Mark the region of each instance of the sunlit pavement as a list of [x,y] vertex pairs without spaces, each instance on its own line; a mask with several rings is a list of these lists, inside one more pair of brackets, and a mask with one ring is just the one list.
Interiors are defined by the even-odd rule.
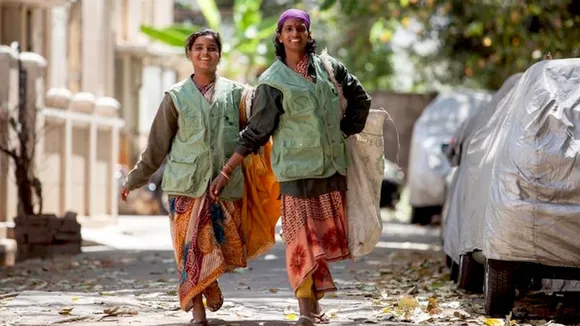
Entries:
[[[190,314],[180,311],[176,297],[177,278],[169,231],[168,218],[164,216],[121,216],[117,225],[104,228],[83,228],[84,253],[71,259],[64,257],[48,261],[33,260],[18,264],[15,268],[0,270],[0,325],[46,325],[54,323],[62,325],[186,325],[190,318]],[[333,324],[360,324],[364,323],[395,324],[417,323],[439,325],[473,324],[478,325],[503,324],[503,320],[486,318],[483,314],[482,295],[469,295],[455,289],[443,264],[438,228],[404,224],[404,219],[385,210],[383,237],[372,253],[357,262],[348,261],[332,264],[331,269],[339,290],[321,301]],[[249,267],[223,276],[220,283],[226,299],[222,310],[208,314],[212,324],[229,325],[277,325],[294,323],[298,316],[298,306],[286,279],[284,246],[278,237],[278,242],[269,253],[250,263]],[[536,319],[517,322],[543,325],[549,322]]]

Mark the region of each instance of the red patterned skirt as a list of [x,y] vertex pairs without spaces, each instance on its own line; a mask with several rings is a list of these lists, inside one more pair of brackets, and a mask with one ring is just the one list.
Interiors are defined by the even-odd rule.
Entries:
[[199,198],[183,197],[176,197],[170,201],[170,224],[179,281],[178,292],[181,308],[188,312],[192,307],[192,299],[205,290],[210,285],[217,286],[214,282],[225,272],[232,270],[238,267],[246,267],[247,263],[245,242],[242,235],[241,212],[241,202],[215,202],[205,195]]
[[295,292],[306,279],[312,277],[314,294],[335,291],[336,287],[328,268],[328,263],[346,259],[350,257],[347,239],[347,225],[345,205],[345,193],[341,191],[336,191],[311,198],[304,198],[282,195],[282,228],[286,245],[286,266],[290,284]]

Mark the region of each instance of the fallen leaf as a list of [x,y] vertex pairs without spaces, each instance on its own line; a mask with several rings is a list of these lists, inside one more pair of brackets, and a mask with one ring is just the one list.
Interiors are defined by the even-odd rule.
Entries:
[[270,287],[269,292],[274,293],[276,293],[280,290],[276,288],[271,288]]
[[331,309],[327,311],[326,314],[329,318],[337,318],[337,315],[339,311],[338,309]]
[[472,316],[468,313],[464,311],[460,310],[457,310],[453,312],[453,316],[462,320],[464,320]]
[[410,295],[412,295],[418,293],[418,287],[415,285],[413,286],[405,292],[405,294]]
[[440,281],[435,281],[430,284],[430,288],[431,290],[435,290],[443,287],[443,283],[439,282]]
[[504,320],[495,318],[485,318],[484,320],[484,324],[488,326],[503,326],[505,325]]
[[132,308],[123,308],[118,306],[114,306],[116,307],[104,309],[105,316],[102,317],[104,318],[114,316],[133,315],[131,316],[138,315],[138,311],[136,309]]
[[439,305],[437,299],[434,297],[430,297],[428,300],[428,304],[426,310],[431,313],[434,314],[430,311],[438,309]]
[[73,303],[74,301],[78,301],[80,298],[81,297],[76,297],[76,296],[72,298]]
[[88,316],[72,316],[74,317],[69,317],[61,319],[48,323],[48,325],[52,325],[70,323],[91,318]]
[[289,314],[284,314],[284,317],[286,320],[293,321],[297,320],[297,315],[294,313],[287,313]]
[[70,315],[72,311],[75,308],[73,307],[64,307],[66,308],[62,308],[58,313],[61,315]]
[[49,284],[46,282],[44,282],[39,285],[35,287],[35,290],[40,290],[46,287]]
[[401,309],[405,311],[411,311],[415,309],[415,308],[419,306],[419,304],[414,298],[405,296],[400,298],[397,304],[397,306]]

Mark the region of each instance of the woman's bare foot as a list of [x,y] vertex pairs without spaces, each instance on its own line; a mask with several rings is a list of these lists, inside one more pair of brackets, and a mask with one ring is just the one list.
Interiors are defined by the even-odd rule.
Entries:
[[193,319],[190,323],[193,325],[205,326],[209,324],[208,323],[206,317],[205,308],[203,304],[202,296],[203,295],[199,294],[197,296],[193,298],[192,303],[193,303],[192,310]]

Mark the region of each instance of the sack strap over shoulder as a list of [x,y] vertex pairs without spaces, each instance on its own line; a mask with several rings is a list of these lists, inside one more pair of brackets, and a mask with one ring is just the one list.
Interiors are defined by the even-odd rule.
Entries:
[[341,113],[341,117],[344,116],[345,112],[348,102],[343,93],[342,87],[337,81],[335,77],[331,62],[330,61],[330,56],[325,48],[319,56],[322,62],[325,69],[329,75],[331,81],[334,85],[338,94],[339,98],[340,107]]
[[247,123],[250,118],[252,114],[251,110],[252,108],[252,104],[255,91],[255,88],[248,86],[243,90],[239,107],[239,112],[240,130],[242,130],[246,127]]

